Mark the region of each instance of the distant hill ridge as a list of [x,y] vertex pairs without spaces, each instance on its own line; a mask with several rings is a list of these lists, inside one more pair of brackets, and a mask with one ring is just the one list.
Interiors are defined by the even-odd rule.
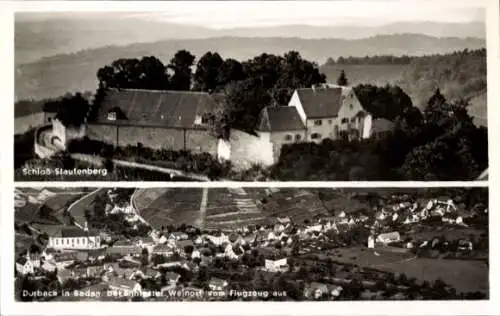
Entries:
[[400,34],[398,35],[381,35],[374,37],[353,40],[341,39],[260,38],[221,37],[217,38],[199,39],[171,40],[148,43],[139,43],[123,46],[111,46],[85,50],[75,53],[58,55],[45,58],[36,62],[21,65],[17,64],[15,77],[16,99],[37,99],[55,97],[62,95],[68,92],[95,90],[97,86],[96,72],[99,68],[119,58],[130,58],[154,55],[166,64],[176,51],[186,49],[199,58],[208,51],[217,52],[224,58],[233,58],[239,60],[247,60],[263,53],[282,54],[291,50],[299,51],[303,58],[323,64],[329,57],[352,56],[393,55],[397,56],[406,55],[416,56],[449,53],[466,49],[478,49],[486,47],[484,39],[474,38],[439,38],[418,34]]
[[230,36],[234,37],[267,38],[271,37],[312,39],[331,38],[354,39],[366,38],[378,35],[391,35],[401,33],[416,33],[441,38],[450,37],[465,38],[469,37],[485,39],[485,23],[479,21],[467,23],[449,23],[425,21],[398,22],[380,26],[346,25],[317,26],[296,24],[276,26],[230,28],[224,29],[215,29],[207,27],[171,23],[160,21],[131,18],[124,18],[119,16],[101,15],[91,16],[59,12],[57,16],[40,13],[34,14],[16,14],[15,27],[15,38],[16,64],[22,64],[57,54],[67,54],[86,49],[92,49],[102,47],[107,45],[120,46],[136,43],[142,43],[166,40],[199,39]]

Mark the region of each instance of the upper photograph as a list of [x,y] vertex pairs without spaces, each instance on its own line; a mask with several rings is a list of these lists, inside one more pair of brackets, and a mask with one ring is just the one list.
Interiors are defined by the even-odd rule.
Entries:
[[140,4],[137,12],[126,11],[16,12],[15,19],[15,119],[14,164],[16,181],[474,181],[488,179],[486,10],[485,3],[469,1],[353,1],[284,1],[244,2],[240,1],[164,2],[153,8]]

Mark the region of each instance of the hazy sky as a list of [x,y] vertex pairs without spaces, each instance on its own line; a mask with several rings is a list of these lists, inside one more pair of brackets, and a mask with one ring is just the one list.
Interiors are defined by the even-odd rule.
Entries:
[[[401,21],[421,21],[454,22],[484,21],[484,1],[478,0],[368,0],[352,0],[348,1],[213,1],[192,1],[153,3],[144,2],[140,4],[126,1],[109,2],[105,6],[98,2],[90,2],[82,3],[70,1],[69,5],[50,6],[51,10],[65,11],[69,10],[74,11],[88,10],[125,11],[116,16],[130,18],[130,17],[184,24],[197,25],[215,28],[246,27],[297,24],[320,25],[355,24],[364,25],[378,25]],[[39,11],[43,4],[27,7]],[[145,13],[136,13],[140,10]]]

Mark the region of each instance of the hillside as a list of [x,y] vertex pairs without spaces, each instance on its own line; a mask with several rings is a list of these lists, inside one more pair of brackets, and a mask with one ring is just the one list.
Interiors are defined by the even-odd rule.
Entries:
[[250,37],[267,38],[271,37],[316,39],[329,38],[357,39],[371,37],[377,35],[389,35],[401,33],[416,33],[429,36],[466,38],[468,37],[485,38],[485,23],[480,21],[468,23],[420,22],[398,22],[380,26],[346,25],[317,26],[307,25],[291,25],[216,29],[208,27],[172,23],[153,19],[149,20],[120,13],[59,13],[18,13],[15,17],[15,37],[16,65],[37,61],[42,58],[60,54],[67,54],[87,49],[92,49],[110,45],[128,45],[134,43],[143,43],[164,40],[198,39],[220,37]]
[[478,51],[465,51],[442,55],[415,57],[409,57],[408,64],[378,64],[373,62],[376,58],[369,58],[361,59],[358,64],[351,62],[346,64],[336,63],[325,64],[321,67],[321,71],[326,74],[328,81],[334,83],[343,69],[346,74],[351,85],[355,85],[361,83],[378,85],[397,84],[411,97],[415,106],[422,108],[438,86],[447,99],[471,98],[471,105],[469,112],[476,117],[481,125],[486,125],[486,67],[486,53],[483,49]]
[[265,52],[273,54],[282,54],[291,50],[298,50],[304,58],[320,63],[324,63],[328,57],[373,55],[378,54],[407,55],[440,54],[465,49],[475,49],[485,47],[484,39],[470,38],[463,39],[457,38],[440,38],[411,34],[379,36],[354,40],[336,39],[265,38],[245,38],[227,37],[204,39],[176,40],[161,41],[152,43],[138,43],[125,46],[115,46],[86,50],[71,54],[64,54],[45,58],[36,62],[17,66],[15,75],[16,99],[39,99],[59,96],[69,92],[95,90],[97,84],[96,73],[99,68],[119,58],[128,58],[154,55],[165,63],[180,49],[187,49],[198,57],[209,51],[217,51],[225,58],[232,58],[243,60],[259,55]]

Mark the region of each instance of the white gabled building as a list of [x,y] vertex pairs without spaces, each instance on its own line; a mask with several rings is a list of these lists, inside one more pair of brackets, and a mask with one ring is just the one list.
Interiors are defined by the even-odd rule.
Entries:
[[288,269],[288,267],[287,258],[281,258],[283,259],[275,260],[270,260],[266,259],[265,262],[265,270],[271,272],[280,272],[287,271]]
[[101,237],[99,232],[95,230],[89,230],[86,222],[85,227],[82,229],[75,226],[71,227],[62,227],[55,235],[49,236],[48,247],[56,249],[62,249],[85,250],[98,249],[102,248],[101,245]]
[[290,100],[288,105],[296,107],[298,112],[307,130],[306,141],[319,142],[326,138],[333,139],[338,139],[344,134],[350,139],[365,139],[381,133],[387,133],[392,131],[394,127],[393,123],[384,119],[373,119],[371,114],[364,109],[355,92],[352,87],[334,85],[330,85],[315,86],[308,88],[301,88],[295,90]]

